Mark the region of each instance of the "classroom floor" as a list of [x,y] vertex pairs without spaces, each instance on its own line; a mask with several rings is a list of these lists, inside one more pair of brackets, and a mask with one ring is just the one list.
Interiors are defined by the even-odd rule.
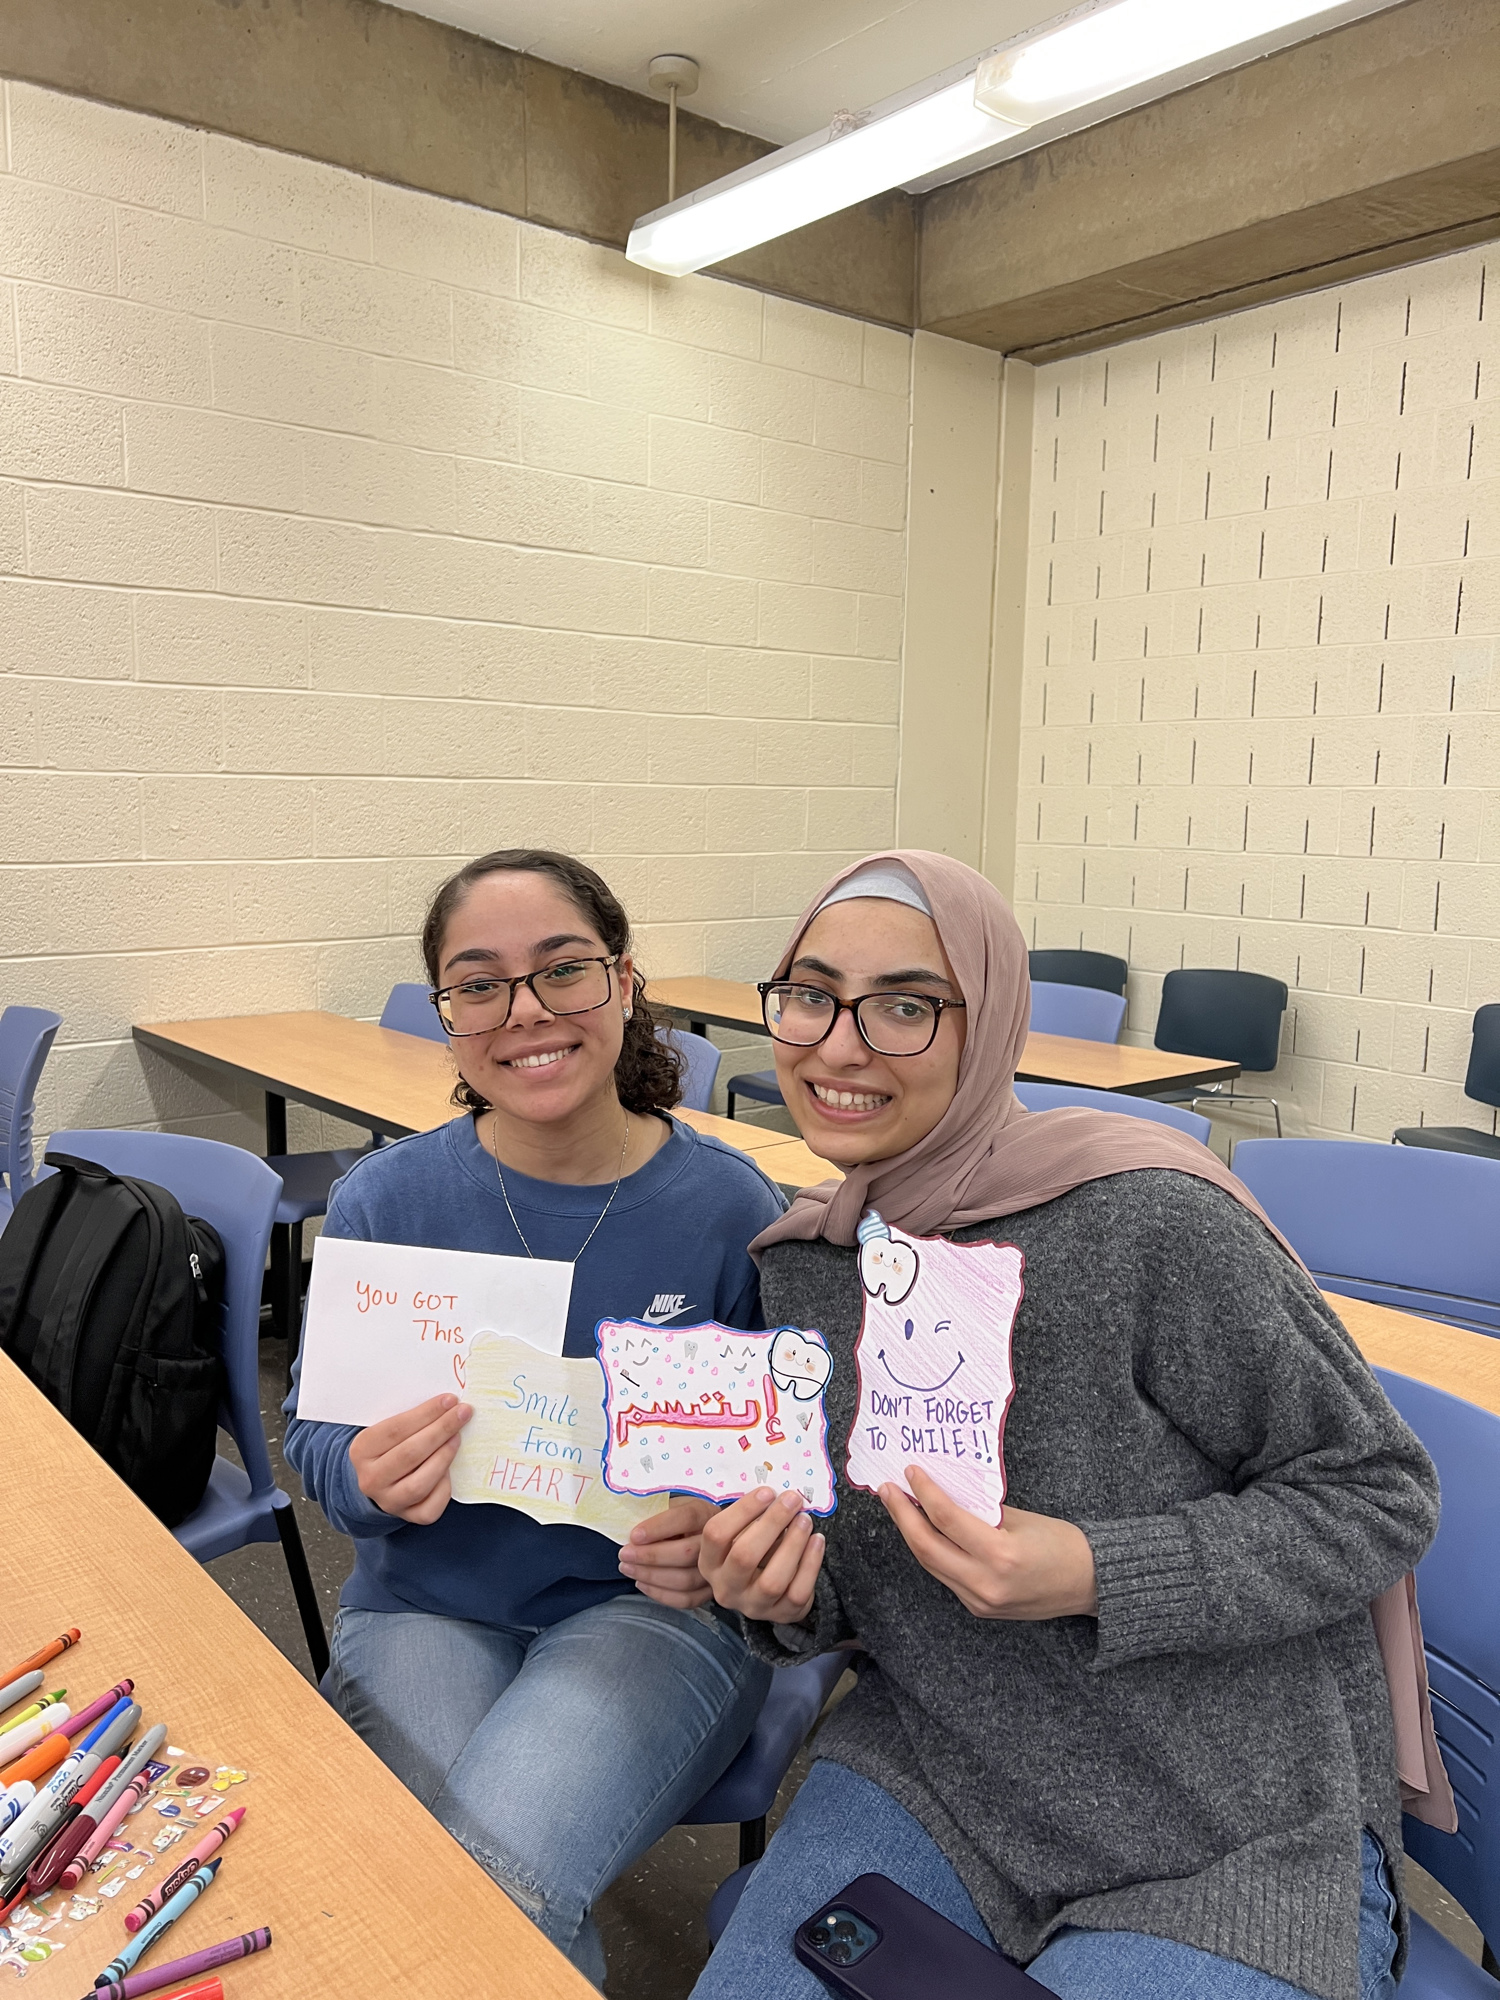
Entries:
[[[607,2000],[686,2000],[709,1952],[703,1916],[715,1887],[737,1864],[737,1828],[675,1828],[608,1891],[596,1910],[608,1955]],[[284,1466],[280,1449],[284,1426],[280,1408],[285,1374],[285,1343],[268,1339],[261,1343],[262,1412],[277,1480],[292,1495],[312,1575],[329,1627],[352,1559],[350,1545],[303,1496],[299,1479]],[[258,1545],[207,1565],[220,1584],[300,1671],[312,1678],[306,1646],[279,1545]],[[1408,1864],[1413,1905],[1477,1964],[1482,1946],[1477,1928],[1433,1880]],[[793,1764],[769,1820],[773,1828],[806,1773],[806,1755]],[[220,1447],[234,1454],[226,1437]]]

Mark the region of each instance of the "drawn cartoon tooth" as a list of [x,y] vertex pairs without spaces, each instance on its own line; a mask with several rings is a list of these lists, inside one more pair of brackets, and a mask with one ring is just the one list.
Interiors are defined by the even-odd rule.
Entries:
[[800,1401],[812,1400],[825,1388],[832,1372],[832,1359],[819,1334],[784,1327],[777,1332],[769,1350],[769,1363],[773,1381],[778,1389]]
[[698,1350],[698,1343],[694,1341],[683,1341],[682,1346],[682,1352],[687,1361],[692,1362],[696,1357]]
[[874,1209],[866,1212],[858,1227],[860,1276],[864,1290],[872,1297],[884,1296],[892,1305],[904,1300],[915,1284],[921,1264],[914,1244],[893,1239],[889,1227]]

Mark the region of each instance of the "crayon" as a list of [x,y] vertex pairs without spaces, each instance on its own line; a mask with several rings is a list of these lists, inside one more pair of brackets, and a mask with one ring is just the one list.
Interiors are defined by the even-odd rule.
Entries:
[[245,1813],[245,1807],[236,1807],[214,1826],[173,1871],[134,1908],[124,1918],[126,1932],[135,1933],[162,1908],[193,1874],[200,1865],[210,1859],[237,1828]]
[[21,1661],[4,1673],[3,1680],[5,1684],[39,1667],[43,1667],[78,1641],[81,1636],[80,1628],[71,1628],[57,1638],[49,1642],[28,1658]]
[[43,1668],[36,1668],[19,1675],[0,1688],[0,1711],[17,1703],[41,1686],[44,1678]]
[[134,1973],[122,1981],[113,1981],[93,1989],[83,2000],[139,2000],[144,1994],[158,1995],[161,1989],[266,1949],[273,1943],[270,1928],[262,1927],[251,1932],[159,1966]]
[[66,1690],[61,1688],[48,1695],[44,1695],[10,1718],[5,1725],[7,1731],[38,1716],[49,1706],[64,1702]]
[[14,1762],[0,1770],[0,1783],[12,1789],[22,1780],[34,1781],[47,1775],[71,1753],[73,1747],[64,1731],[54,1731]]
[[72,1716],[67,1726],[69,1735],[75,1737],[87,1730],[117,1707],[123,1699],[131,1695],[134,1685],[133,1680],[125,1679]]
[[83,1817],[83,1810],[111,1780],[119,1766],[119,1758],[113,1756],[104,1760],[73,1799],[63,1820],[50,1840],[34,1856],[28,1868],[28,1891],[34,1896],[43,1894],[55,1884],[63,1869],[85,1837],[83,1830],[75,1831]]
[[66,1703],[58,1703],[35,1713],[28,1719],[19,1721],[0,1735],[0,1769],[7,1767],[54,1730],[66,1730],[70,1721],[70,1712]]
[[134,1935],[96,1979],[96,1987],[124,1979],[140,1959],[212,1884],[223,1858],[217,1857],[200,1868],[157,1914]]
[[62,1887],[73,1889],[105,1848],[120,1823],[148,1794],[153,1780],[144,1770],[166,1739],[166,1725],[160,1723],[147,1732],[124,1758],[113,1779],[95,1798],[89,1816],[94,1823],[60,1877]]
[[0,1839],[0,1869],[9,1874],[32,1859],[59,1829],[79,1791],[133,1731],[141,1712],[132,1704],[126,1704],[125,1710],[111,1722],[101,1723],[93,1734],[54,1770],[46,1785]]

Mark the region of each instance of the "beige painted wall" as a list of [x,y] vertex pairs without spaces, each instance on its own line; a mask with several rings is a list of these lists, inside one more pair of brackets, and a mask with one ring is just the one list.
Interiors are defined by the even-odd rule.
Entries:
[[[56,1005],[66,1022],[44,1078],[39,1125],[156,1123],[251,1139],[217,1094],[128,1043],[132,1020],[320,1006],[370,1016],[394,980],[418,975],[412,936],[428,889],[459,860],[496,844],[554,842],[593,858],[631,907],[649,970],[757,975],[819,877],[892,833],[909,417],[910,337],[712,280],[652,280],[610,250],[316,163],[12,82],[4,88],[0,187],[0,1000]],[[319,1123],[308,1113],[292,1143],[313,1144]]]
[[1023,921],[1034,942],[1115,950],[1131,962],[1129,1040],[1150,1040],[1163,973],[1179,965],[1240,966],[1282,977],[1292,989],[1274,1092],[1295,1104],[1292,1128],[1386,1140],[1398,1124],[1495,1121],[1461,1094],[1473,1009],[1500,994],[1500,258],[1477,250],[1037,370],[1017,884]]

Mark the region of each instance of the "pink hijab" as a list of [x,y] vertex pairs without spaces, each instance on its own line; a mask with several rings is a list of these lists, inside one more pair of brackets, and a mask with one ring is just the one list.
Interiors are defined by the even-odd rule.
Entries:
[[[1028,1032],[1030,1012],[1029,958],[1023,936],[1008,903],[982,875],[947,856],[920,850],[896,850],[869,857],[832,878],[804,912],[773,976],[784,977],[811,922],[833,889],[867,868],[900,863],[920,885],[966,1004],[967,1035],[953,1101],[935,1127],[906,1152],[800,1191],[788,1210],[752,1242],[754,1255],[780,1241],[817,1239],[851,1246],[867,1206],[910,1235],[933,1234],[1030,1209],[1095,1179],[1151,1168],[1176,1170],[1217,1185],[1257,1217],[1295,1261],[1302,1262],[1248,1191],[1210,1150],[1179,1130],[1129,1115],[1073,1107],[1029,1115],[1011,1090]],[[1378,1599],[1371,1610],[1391,1693],[1397,1766],[1405,1809],[1446,1832],[1457,1829],[1456,1808],[1433,1730],[1414,1580],[1409,1574]]]

